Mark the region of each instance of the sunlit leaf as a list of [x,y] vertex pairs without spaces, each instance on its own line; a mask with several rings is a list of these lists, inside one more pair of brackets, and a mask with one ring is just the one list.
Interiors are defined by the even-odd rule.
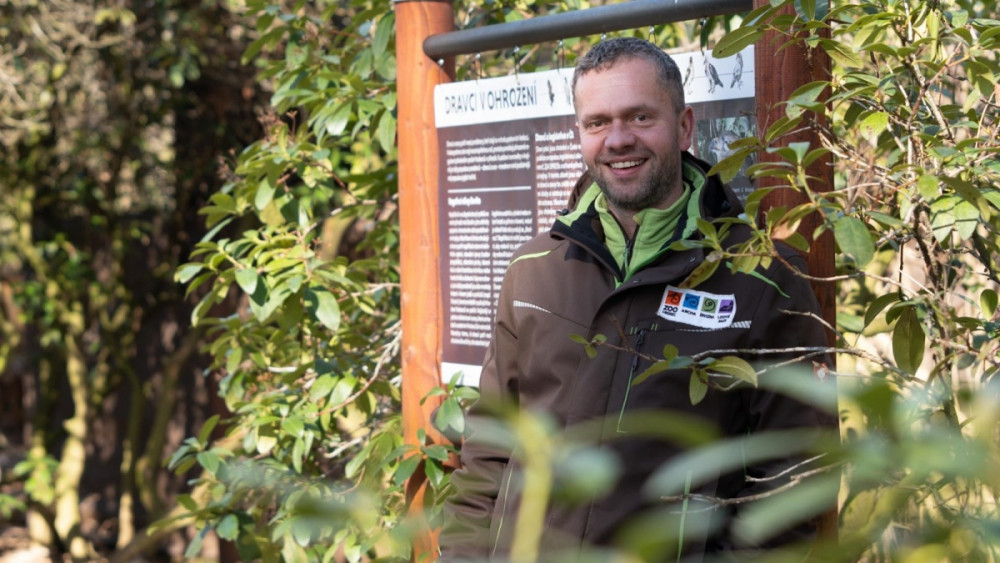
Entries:
[[857,126],[860,133],[866,137],[872,142],[876,141],[879,135],[887,129],[889,122],[889,113],[881,111],[877,111],[871,113],[862,120]]
[[753,385],[757,385],[757,374],[755,369],[746,361],[736,356],[725,356],[710,363],[705,369],[733,376],[740,380]]
[[843,253],[851,257],[857,267],[861,268],[868,264],[874,256],[874,247],[868,227],[859,219],[852,216],[842,216],[834,222],[834,233],[836,242]]
[[245,267],[236,270],[235,275],[236,282],[245,293],[252,295],[255,293],[259,279],[257,272],[253,268]]
[[980,299],[980,306],[986,319],[991,319],[996,312],[998,305],[998,296],[997,292],[991,289],[985,289],[981,292]]
[[175,280],[179,283],[183,284],[188,282],[204,268],[204,265],[199,263],[189,263],[179,267],[175,275]]

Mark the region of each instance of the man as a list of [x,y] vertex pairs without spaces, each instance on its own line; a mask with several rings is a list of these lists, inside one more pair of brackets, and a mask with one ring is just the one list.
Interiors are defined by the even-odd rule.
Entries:
[[[751,275],[720,268],[692,291],[682,284],[706,258],[707,251],[692,244],[679,251],[670,246],[677,241],[701,239],[696,223],[736,217],[743,210],[736,196],[714,176],[707,176],[708,165],[688,154],[694,129],[693,111],[685,104],[680,73],[671,58],[650,42],[623,37],[602,41],[577,63],[573,83],[575,109],[587,174],[577,187],[573,210],[560,217],[549,232],[532,239],[515,253],[502,285],[493,337],[481,377],[481,405],[503,401],[550,415],[563,427],[598,421],[594,442],[619,457],[622,472],[610,494],[576,504],[552,503],[547,512],[541,550],[554,553],[617,543],[632,518],[665,505],[643,488],[651,474],[684,450],[678,444],[650,438],[630,415],[648,410],[681,413],[714,426],[723,436],[738,437],[778,429],[822,427],[831,424],[830,418],[797,401],[755,387],[713,388],[696,405],[689,393],[690,370],[672,370],[635,382],[668,343],[683,357],[711,350],[766,350],[824,346],[827,338],[815,314],[819,308],[807,282],[777,260]],[[441,542],[443,560],[505,559],[511,546],[519,502],[517,452],[505,451],[472,430],[461,448],[462,468],[452,476],[457,495],[447,504]],[[700,480],[689,492],[728,500],[779,485],[773,478],[791,463],[779,460]],[[702,535],[662,530],[663,535],[675,534],[683,556],[730,550],[735,543],[728,525],[737,504],[700,512],[712,515]],[[592,359],[572,335],[608,337]],[[747,241],[748,228],[734,225],[724,245]],[[801,268],[802,258],[782,247],[784,260]],[[747,351],[746,360],[775,361]]]

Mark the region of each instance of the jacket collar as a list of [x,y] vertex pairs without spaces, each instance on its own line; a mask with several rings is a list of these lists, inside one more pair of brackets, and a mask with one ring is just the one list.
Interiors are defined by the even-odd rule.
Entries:
[[[595,202],[601,191],[586,172],[577,183],[570,197],[570,203],[574,205],[572,210],[565,210],[552,227],[551,236],[568,240],[581,246],[607,266],[620,281],[625,275],[605,245],[605,237]],[[698,200],[691,204],[696,204],[701,217],[711,221],[719,218],[735,216],[742,212],[742,205],[731,189],[724,185],[717,175],[708,176],[709,165],[686,152],[682,152],[682,172],[686,185],[701,186]],[[682,238],[700,238],[695,226],[682,219],[674,235],[661,247],[661,254],[673,242]],[[682,217],[688,217],[690,212]]]

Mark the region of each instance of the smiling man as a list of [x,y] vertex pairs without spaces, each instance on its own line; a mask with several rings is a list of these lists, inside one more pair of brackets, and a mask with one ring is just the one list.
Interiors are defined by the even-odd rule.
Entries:
[[[809,284],[777,259],[750,275],[721,268],[694,289],[683,282],[707,257],[705,249],[675,242],[699,240],[698,220],[717,221],[738,217],[743,207],[730,189],[689,153],[694,126],[693,110],[685,105],[681,77],[674,61],[655,45],[637,38],[603,40],[577,63],[573,84],[581,150],[588,169],[571,197],[571,206],[550,229],[516,251],[502,284],[493,337],[481,375],[481,401],[473,408],[469,431],[461,450],[462,468],[452,475],[456,493],[447,505],[440,543],[444,560],[501,560],[509,558],[521,499],[519,450],[504,449],[477,420],[486,418],[489,406],[500,402],[551,416],[562,429],[588,423],[594,444],[617,459],[621,472],[608,493],[566,503],[556,498],[548,505],[540,547],[548,561],[560,554],[570,560],[590,546],[635,546],[633,523],[653,514],[658,518],[654,539],[646,533],[640,557],[650,559],[699,557],[749,547],[730,528],[742,504],[728,501],[761,493],[787,483],[793,459],[765,456],[737,470],[707,468],[707,474],[689,475],[691,499],[706,501],[695,510],[688,501],[673,508],[646,487],[650,475],[685,451],[681,443],[655,438],[656,433],[678,436],[702,426],[714,429],[720,438],[739,439],[772,430],[817,429],[834,424],[833,418],[797,401],[760,388],[723,383],[695,402],[689,393],[690,371],[675,369],[636,381],[669,344],[682,356],[724,351],[760,365],[809,359],[790,350],[813,350],[818,361],[827,340]],[[645,412],[669,413],[691,425],[669,429],[644,427],[635,416]],[[811,535],[814,526],[808,521],[773,539],[778,544]],[[572,336],[608,338],[592,357]],[[734,223],[724,244],[736,245],[750,237],[747,227]],[[778,246],[785,262],[802,268],[805,261],[788,247]]]

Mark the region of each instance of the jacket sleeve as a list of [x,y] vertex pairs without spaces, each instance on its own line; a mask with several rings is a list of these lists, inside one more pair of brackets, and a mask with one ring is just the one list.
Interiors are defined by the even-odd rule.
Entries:
[[[754,333],[763,335],[755,345],[760,349],[824,348],[828,346],[827,330],[820,321],[821,313],[816,297],[808,281],[780,264],[776,264],[766,275],[775,285],[764,292],[764,300],[759,304],[754,322],[763,325]],[[832,411],[817,407],[784,394],[769,390],[768,385],[763,384],[748,395],[747,415],[749,432],[755,434],[778,430],[799,429],[815,430],[817,435],[837,428],[836,406],[832,404]],[[746,478],[738,495],[742,497],[764,493],[787,483],[789,476],[819,466],[822,462],[800,466],[805,460],[805,456],[797,456],[790,459],[776,459],[745,468]],[[823,381],[814,374],[813,362],[830,364],[827,353],[804,358],[793,366],[788,374],[794,377],[807,377],[818,386],[825,385],[834,386],[832,376]],[[786,530],[764,544],[769,547],[815,536],[819,519],[813,519]],[[804,352],[790,351],[782,354],[758,358],[765,365],[806,356]],[[800,271],[806,271],[804,262],[796,253],[788,252],[785,257]],[[834,490],[829,501],[829,509],[835,508],[836,494]],[[763,373],[760,382],[766,383],[765,379],[774,373]]]
[[[518,375],[517,356],[517,337],[513,329],[513,320],[510,300],[502,290],[492,341],[487,350],[480,379],[480,399],[469,409],[466,435],[460,451],[461,467],[452,474],[451,479],[455,492],[446,502],[444,508],[444,520],[439,540],[442,561],[487,560],[489,553],[494,511],[503,483],[505,471],[511,456],[511,451],[496,434],[497,412],[516,403]],[[509,285],[509,279],[505,279],[504,286]]]

